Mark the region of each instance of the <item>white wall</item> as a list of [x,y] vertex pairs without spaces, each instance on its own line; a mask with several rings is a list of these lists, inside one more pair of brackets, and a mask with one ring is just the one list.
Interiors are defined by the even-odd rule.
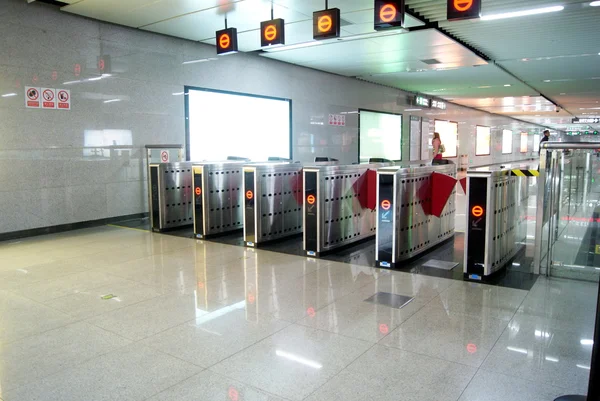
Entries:
[[[269,60],[256,55],[238,54],[203,63],[182,65],[182,61],[215,57],[215,49],[210,46],[95,21],[60,12],[57,8],[36,2],[28,5],[24,0],[4,0],[0,12],[0,94],[17,93],[14,97],[0,98],[0,233],[146,212],[145,175],[143,148],[146,144],[185,143],[184,99],[180,93],[186,85],[293,99],[293,147],[295,160],[309,161],[318,155],[335,157],[346,163],[358,161],[358,114],[348,114],[346,127],[327,126],[327,114],[356,111],[360,108],[402,113],[406,107],[406,94],[398,90]],[[446,112],[419,112],[422,116],[460,121],[460,154],[470,154],[474,164],[485,164],[520,157],[518,136],[523,123],[452,105]],[[72,90],[72,111],[35,110],[24,108],[24,89],[28,85]],[[132,134],[132,148],[116,151],[83,149],[85,130],[123,130]],[[474,157],[474,140],[475,124],[494,126],[493,134],[499,145],[491,157]],[[112,76],[100,80],[67,85],[63,82],[98,77],[97,58],[100,54],[112,56]],[[502,128],[513,126],[515,133],[515,154],[500,157]],[[84,66],[81,77],[74,76],[74,64]],[[407,159],[408,132],[406,128],[404,154]],[[404,113],[405,127],[408,127],[408,113]],[[103,103],[119,98],[119,102]]]

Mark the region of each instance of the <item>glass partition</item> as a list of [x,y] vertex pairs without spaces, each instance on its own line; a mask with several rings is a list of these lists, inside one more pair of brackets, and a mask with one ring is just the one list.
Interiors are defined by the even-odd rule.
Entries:
[[600,274],[600,181],[595,178],[600,170],[600,152],[596,149],[600,144],[569,143],[552,143],[549,150],[542,149],[540,160],[540,184],[538,188],[538,204],[536,220],[536,252],[534,265],[539,272],[554,276],[597,281]]

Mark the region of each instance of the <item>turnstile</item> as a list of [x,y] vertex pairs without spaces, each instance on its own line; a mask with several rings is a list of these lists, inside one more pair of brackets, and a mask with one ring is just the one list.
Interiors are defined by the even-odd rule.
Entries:
[[446,165],[432,165],[408,167],[391,167],[379,169],[377,173],[377,227],[376,250],[376,266],[381,267],[397,267],[399,262],[413,258],[434,246],[454,236],[455,222],[455,200],[456,188],[453,189],[439,218],[432,214],[432,197],[437,195],[433,191],[433,172],[456,178],[456,165],[451,164]]
[[157,231],[189,225],[193,224],[192,185],[192,162],[180,162],[178,163],[169,163],[151,164],[149,169],[150,211],[150,221],[152,230]]
[[501,168],[487,167],[471,169],[467,170],[467,225],[464,255],[464,275],[471,280],[482,280],[502,268],[524,247],[527,233],[526,220],[527,216],[528,186],[528,177],[523,177],[511,175],[516,166],[502,166]]
[[269,241],[300,233],[302,232],[302,163],[270,163],[266,164],[244,165],[243,170],[244,176],[243,180],[244,204],[243,210],[244,232],[244,244],[249,247],[257,247],[261,242]]
[[[305,254],[312,257],[318,257],[322,253],[375,235],[376,225],[375,198],[375,186],[376,170],[386,165],[385,163],[372,164],[313,166],[305,167],[303,172],[304,186],[304,204],[303,221],[304,231],[303,242]],[[369,187],[369,180],[371,180],[371,195],[373,199],[372,209],[368,207]]]
[[227,161],[218,162],[194,163],[193,168],[194,198],[193,218],[194,226],[194,236],[198,238],[243,229],[243,168],[245,161]]

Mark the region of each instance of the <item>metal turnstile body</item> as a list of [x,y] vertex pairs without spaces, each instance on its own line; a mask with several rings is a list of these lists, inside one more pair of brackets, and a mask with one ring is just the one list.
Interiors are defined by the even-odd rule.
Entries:
[[464,272],[466,277],[473,280],[481,280],[504,267],[524,246],[527,233],[526,221],[529,192],[528,187],[528,177],[511,176],[511,168],[494,169],[490,167],[467,170],[467,225],[464,256]]
[[243,168],[244,162],[240,161],[234,162],[233,161],[221,162],[193,163],[194,203],[193,215],[194,227],[194,236],[198,238],[243,229]]
[[150,190],[150,215],[151,229],[154,231],[161,231],[167,229],[189,225],[193,224],[192,169],[192,163],[188,162],[182,162],[178,163],[172,163],[150,164],[149,186]]
[[271,163],[268,164],[244,165],[243,170],[244,176],[243,180],[244,204],[243,210],[244,232],[244,242],[246,246],[255,247],[261,243],[301,233],[302,229],[302,163]]
[[[313,257],[317,257],[322,253],[374,236],[376,227],[376,211],[367,207],[369,193],[369,174],[374,181],[376,170],[386,164],[379,164],[340,165],[328,166],[313,166],[305,167],[303,172],[304,182],[304,208],[303,215],[304,236],[303,240],[305,255]],[[372,196],[375,197],[375,185],[372,181]]]
[[377,220],[376,263],[377,267],[397,267],[400,262],[413,258],[434,246],[454,236],[456,204],[455,197],[456,189],[453,190],[439,218],[431,214],[432,200],[432,173],[441,173],[456,178],[456,164],[447,165],[404,167],[391,167],[378,170],[377,189]]

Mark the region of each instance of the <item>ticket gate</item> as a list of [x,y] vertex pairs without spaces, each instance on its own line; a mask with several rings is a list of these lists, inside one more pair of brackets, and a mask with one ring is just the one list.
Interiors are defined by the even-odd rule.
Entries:
[[198,238],[243,229],[243,167],[247,160],[236,161],[193,163],[194,200],[193,217],[194,227],[194,236]]
[[[377,221],[376,244],[376,266],[391,268],[397,267],[401,262],[415,257],[440,243],[453,237],[455,225],[456,165],[418,165],[406,167],[388,167],[377,170]],[[443,188],[437,189],[434,183],[434,174],[440,174],[440,178],[445,179]],[[434,196],[436,201],[439,205],[434,205]]]
[[[303,221],[304,231],[303,242],[305,255],[312,257],[319,257],[321,253],[337,248],[374,236],[376,230],[375,191],[376,169],[392,163],[372,163],[374,164],[312,166],[304,168],[303,174],[304,186],[304,204]],[[369,206],[369,196],[373,198]]]
[[150,164],[149,169],[150,215],[150,223],[152,231],[160,231],[193,224],[192,169],[192,162],[180,162],[178,163],[168,163]]
[[257,247],[260,243],[302,233],[302,163],[266,163],[262,164],[247,165],[243,166],[243,187],[244,205],[243,210],[244,244],[249,247]]
[[465,244],[464,274],[466,278],[473,280],[482,280],[504,267],[525,245],[527,230],[526,222],[529,191],[528,175],[537,176],[537,170],[529,170],[524,165],[522,171],[519,166],[506,165],[499,168],[493,167],[474,168],[467,171],[466,191],[467,199],[467,226]]

